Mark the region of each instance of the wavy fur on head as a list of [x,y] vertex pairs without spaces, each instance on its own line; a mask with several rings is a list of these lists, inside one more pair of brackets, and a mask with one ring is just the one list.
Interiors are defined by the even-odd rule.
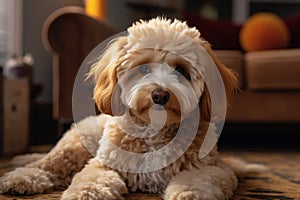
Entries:
[[[4,175],[0,181],[0,193],[22,193],[29,194],[40,193],[53,188],[66,187],[72,179],[71,184],[63,194],[61,199],[123,199],[123,195],[131,191],[140,191],[154,193],[162,193],[165,200],[202,199],[229,199],[237,185],[237,178],[233,172],[219,157],[216,146],[203,158],[199,158],[198,153],[206,135],[210,132],[215,136],[215,128],[210,128],[211,108],[211,100],[205,80],[209,68],[216,66],[223,80],[228,102],[232,93],[236,88],[237,82],[235,74],[221,63],[214,54],[208,42],[203,39],[197,29],[188,27],[186,23],[178,20],[169,20],[161,18],[155,18],[149,21],[139,21],[128,28],[128,35],[118,37],[112,40],[98,60],[92,67],[88,76],[95,80],[94,99],[102,115],[87,118],[73,126],[47,155],[32,163]],[[161,154],[151,154],[170,144],[176,144]],[[201,114],[200,123],[198,118],[193,118],[193,113],[199,106]],[[196,128],[195,138],[189,139],[190,129]],[[178,155],[172,162],[168,163],[168,157]],[[180,128],[183,134],[174,141]],[[185,142],[189,140],[189,145],[185,148]],[[129,171],[136,167],[138,171]],[[146,172],[140,169],[151,169]],[[163,164],[162,168],[154,168]],[[142,158],[147,162],[140,162]],[[87,149],[81,144],[86,144]],[[234,165],[240,165],[236,161]]]

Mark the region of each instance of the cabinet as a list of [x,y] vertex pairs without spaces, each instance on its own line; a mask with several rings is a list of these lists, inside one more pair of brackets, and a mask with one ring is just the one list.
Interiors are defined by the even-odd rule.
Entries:
[[26,78],[22,79],[9,79],[3,78],[3,119],[2,150],[3,154],[13,154],[25,152],[28,148],[30,112],[30,86],[29,79]]

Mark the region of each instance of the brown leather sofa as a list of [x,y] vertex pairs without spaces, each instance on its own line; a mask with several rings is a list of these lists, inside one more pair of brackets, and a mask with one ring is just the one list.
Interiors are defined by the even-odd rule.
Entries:
[[226,119],[231,122],[274,122],[289,123],[300,122],[300,49],[279,49],[277,50],[269,50],[243,53],[239,51],[229,50],[217,50],[215,51],[217,55],[224,64],[234,69],[239,74],[239,83],[241,91],[236,94],[232,102]]

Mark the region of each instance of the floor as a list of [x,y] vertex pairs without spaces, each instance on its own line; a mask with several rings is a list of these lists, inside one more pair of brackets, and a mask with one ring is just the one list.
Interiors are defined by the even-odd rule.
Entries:
[[[262,151],[258,152],[252,151],[234,151],[233,150],[220,152],[222,156],[233,156],[238,157],[250,162],[260,163],[266,165],[269,169],[269,171],[261,174],[250,174],[242,178],[239,178],[239,185],[232,200],[248,200],[252,199],[273,200],[300,200],[300,152],[282,152]],[[56,200],[60,199],[61,191],[56,191],[49,194],[45,194],[30,196],[22,196],[0,195],[0,200],[13,200],[30,199],[43,200],[47,199],[52,200]],[[159,195],[139,194],[131,194],[125,197],[130,200],[159,200],[163,198]],[[9,161],[2,161],[0,164],[0,175],[7,171],[11,170],[11,166],[9,165]]]

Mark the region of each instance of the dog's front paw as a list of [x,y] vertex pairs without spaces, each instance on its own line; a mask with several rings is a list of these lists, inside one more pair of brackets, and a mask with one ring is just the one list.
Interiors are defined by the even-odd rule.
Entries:
[[195,188],[184,186],[172,186],[167,189],[164,200],[213,200],[211,199],[218,200],[224,200],[226,199],[223,193],[217,188],[211,188],[203,189],[205,188],[199,189],[201,188]]
[[169,200],[205,200],[220,199],[213,194],[210,193],[212,192],[205,192],[205,193],[198,191],[194,191],[190,190],[192,191],[185,191],[177,193],[176,192],[166,199]]
[[37,168],[31,168],[19,167],[21,168],[16,168],[16,169],[3,175],[4,176],[0,178],[0,194],[8,193],[15,194],[24,194],[29,195],[31,194],[42,193],[46,190],[52,188],[54,184],[52,183],[51,179],[51,175],[50,173]]
[[124,199],[122,196],[121,191],[120,193],[119,188],[109,187],[102,185],[92,184],[88,184],[84,185],[84,183],[83,183],[81,188],[77,187],[67,189],[63,194],[61,200],[104,200],[102,199],[109,200],[119,200]]

